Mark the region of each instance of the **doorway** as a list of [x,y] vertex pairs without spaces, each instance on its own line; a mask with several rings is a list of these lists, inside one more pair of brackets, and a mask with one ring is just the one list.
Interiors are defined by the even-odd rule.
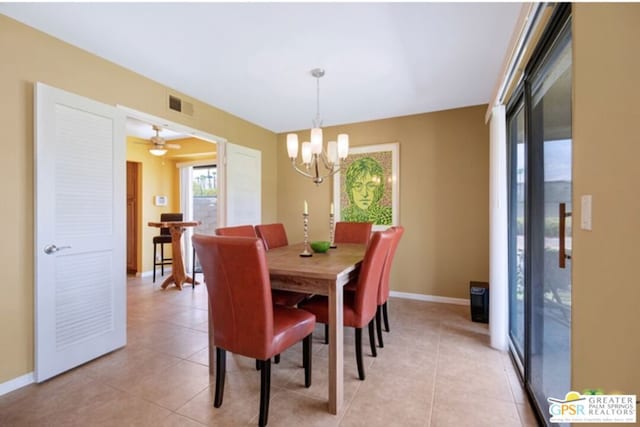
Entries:
[[[180,164],[187,162],[203,162],[211,164],[216,162],[218,151],[224,139],[211,135],[149,115],[121,107],[126,110],[127,117],[126,140],[126,158],[128,163],[138,164],[137,212],[133,215],[133,204],[127,213],[127,220],[130,225],[127,243],[128,253],[127,260],[137,259],[136,275],[142,277],[152,277],[154,268],[153,239],[158,233],[158,229],[146,225],[151,221],[158,221],[162,213],[182,212],[185,220],[193,220],[191,212],[184,211],[182,196]],[[190,250],[185,243],[188,236],[183,238],[183,252],[187,271],[191,271]],[[161,137],[167,149],[160,155],[152,153],[157,146],[153,143]],[[209,215],[216,218],[218,205],[214,204]],[[170,245],[164,245],[165,257],[170,259]],[[157,258],[161,252],[158,247]],[[129,267],[127,272],[133,272]],[[134,187],[131,183],[131,192]],[[165,271],[169,268],[167,264]]]

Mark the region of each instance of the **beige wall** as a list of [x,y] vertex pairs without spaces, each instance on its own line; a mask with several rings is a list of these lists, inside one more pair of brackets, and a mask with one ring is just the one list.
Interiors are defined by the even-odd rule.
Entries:
[[[324,141],[334,139],[338,133],[349,133],[351,146],[398,142],[400,149],[400,223],[407,229],[400,244],[392,275],[392,289],[396,291],[468,299],[468,285],[471,280],[488,281],[488,171],[489,143],[488,126],[483,122],[487,106],[481,106],[324,128]],[[278,160],[282,166],[278,171],[278,216],[287,228],[290,241],[301,241],[303,235],[301,217],[304,199],[308,200],[310,217],[310,238],[326,240],[328,236],[328,216],[332,193],[332,179],[318,186],[295,172],[287,165],[286,133],[278,136]],[[299,131],[299,141],[308,140],[309,130]]]
[[574,103],[573,120],[574,142],[573,146],[574,206],[580,206],[580,197],[585,194],[593,194],[593,232],[573,227],[573,286],[572,383],[575,390],[587,388],[602,388],[606,391],[621,391],[640,395],[640,283],[638,271],[640,248],[640,135],[638,128],[640,121],[640,58],[638,54],[640,35],[640,4],[592,4],[574,3],[573,36]]
[[33,217],[33,84],[38,81],[112,105],[120,104],[226,138],[231,142],[261,150],[263,175],[262,212],[264,221],[275,221],[277,216],[276,204],[277,194],[275,170],[277,166],[275,134],[193,99],[196,117],[191,119],[167,109],[168,93],[182,95],[157,83],[0,15],[0,95],[0,114],[2,118],[3,136],[0,140],[0,178],[3,198],[8,203],[0,212],[0,221],[4,226],[5,244],[0,245],[3,275],[0,306],[0,383],[33,371]]

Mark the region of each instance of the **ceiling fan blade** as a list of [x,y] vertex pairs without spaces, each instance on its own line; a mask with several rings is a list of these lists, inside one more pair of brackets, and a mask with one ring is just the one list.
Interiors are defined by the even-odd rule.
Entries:
[[182,147],[178,144],[165,143],[164,146],[165,147],[171,149],[179,149]]

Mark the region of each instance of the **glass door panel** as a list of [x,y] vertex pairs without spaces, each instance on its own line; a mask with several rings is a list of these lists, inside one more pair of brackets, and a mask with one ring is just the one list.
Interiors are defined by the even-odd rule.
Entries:
[[529,119],[529,189],[528,198],[530,202],[527,246],[529,255],[529,294],[530,321],[528,350],[529,362],[528,380],[535,399],[544,415],[548,418],[547,398],[551,396],[562,396],[570,390],[571,322],[571,216],[572,185],[571,58],[570,28],[568,23],[542,63],[532,74],[530,90],[531,109]]
[[[217,165],[193,166],[191,177],[191,187],[193,220],[200,221],[201,224],[193,229],[193,234],[199,234],[214,235],[217,227]],[[195,270],[200,273],[200,265],[196,257],[196,263]]]
[[525,228],[525,199],[526,173],[525,150],[525,125],[524,102],[523,97],[519,96],[518,101],[510,110],[507,122],[507,131],[510,175],[509,180],[509,334],[512,346],[519,363],[520,367],[524,366],[525,336]]

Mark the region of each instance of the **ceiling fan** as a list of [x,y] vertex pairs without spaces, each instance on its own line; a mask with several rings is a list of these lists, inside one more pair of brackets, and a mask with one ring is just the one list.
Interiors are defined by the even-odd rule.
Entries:
[[167,143],[165,139],[160,136],[161,127],[157,125],[152,125],[153,129],[156,133],[156,135],[151,137],[149,143],[153,145],[149,150],[152,155],[159,156],[165,155],[168,149],[180,149],[181,147],[180,145],[176,144]]

